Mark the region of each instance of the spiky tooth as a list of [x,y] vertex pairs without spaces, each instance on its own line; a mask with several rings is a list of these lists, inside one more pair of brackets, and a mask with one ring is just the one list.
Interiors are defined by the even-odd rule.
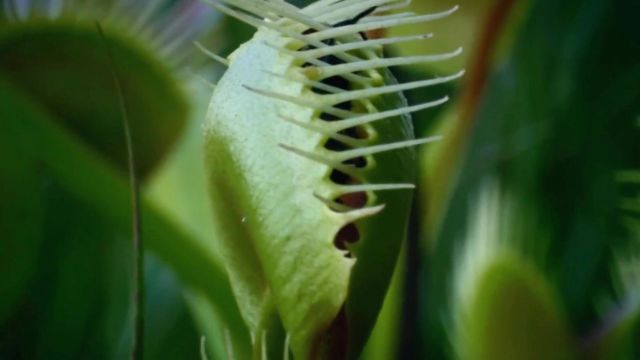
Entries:
[[389,15],[381,15],[368,17],[361,20],[360,23],[367,23],[375,21],[379,21],[395,19],[411,17],[417,16],[417,14],[412,12],[403,12],[405,13],[401,13]]
[[330,137],[352,147],[356,147],[361,146],[362,141],[348,136],[343,135],[333,131],[329,128],[325,126],[314,126],[313,124],[302,122],[286,116],[280,115],[283,120],[308,130],[316,132]]
[[284,18],[293,20],[303,25],[319,30],[328,28],[327,25],[317,21],[312,18],[307,16],[294,7],[293,11],[288,3],[277,3],[265,1],[245,0],[221,0],[227,3],[260,17],[270,12],[276,15],[280,18]]
[[327,104],[338,104],[344,102],[373,97],[385,94],[393,93],[431,86],[448,82],[459,78],[464,75],[465,71],[461,70],[459,72],[449,76],[430,79],[400,84],[351,91],[338,94],[330,94],[322,96]]
[[206,4],[221,12],[230,16],[247,24],[256,28],[257,29],[262,26],[265,22],[262,20],[253,16],[240,12],[222,4],[212,0],[201,0]]
[[[312,14],[319,15],[328,14],[327,9],[329,9],[332,13],[338,10],[342,10],[345,17],[339,20],[343,20],[360,12],[366,9],[374,6],[378,7],[374,13],[374,14],[387,12],[393,10],[404,8],[411,4],[411,0],[381,0],[371,0],[367,2],[364,2],[360,0],[349,1],[331,0],[319,0],[301,10],[308,14]],[[346,10],[344,9],[348,7],[352,7]],[[326,11],[317,11],[323,9]],[[361,6],[354,6],[361,4]]]
[[346,91],[346,90],[333,86],[323,83],[318,81],[310,80],[304,76],[297,72],[293,72],[285,74],[279,74],[271,71],[263,70],[263,72],[272,76],[279,78],[301,83],[311,88],[316,88],[325,91],[329,93],[340,93]]
[[230,66],[229,65],[229,61],[225,58],[216,54],[210,50],[208,49],[200,43],[196,41],[194,44],[196,47],[206,55],[215,61],[218,62],[226,67]]
[[319,20],[329,22],[339,22],[351,18],[368,9],[393,2],[388,0],[370,0],[366,1],[343,1],[330,6],[325,7],[324,11],[315,12],[315,15]]
[[[284,17],[295,20],[300,23],[308,26],[315,29],[320,30],[326,29],[330,26],[316,20],[312,17],[308,16],[302,12],[301,12],[299,8],[283,0],[282,0],[277,3],[283,10]],[[273,1],[266,1],[270,3],[273,3]]]
[[[261,19],[268,19],[272,21],[277,21],[280,17],[278,14],[260,7],[261,3],[259,3],[254,6],[249,5],[246,1],[240,0],[216,0],[223,6],[227,6],[232,9],[237,11],[236,9],[242,10],[242,12],[254,17]],[[263,11],[258,11],[259,8]]]
[[386,6],[382,6],[378,8],[374,14],[379,13],[387,12],[390,11],[400,9],[407,7],[411,4],[412,0],[404,0],[406,1],[399,2],[396,4],[391,4]]
[[[284,26],[282,26],[275,22],[264,21],[264,20],[245,14],[226,6],[211,0],[203,0],[205,3],[219,11],[248,24],[258,29],[262,27],[275,31],[284,36],[300,41],[306,45],[321,48],[328,46],[328,45],[321,41],[310,38],[308,35],[303,35]],[[335,56],[344,61],[349,62],[361,60],[359,58],[347,53],[340,53]]]
[[461,47],[452,52],[434,55],[413,56],[390,58],[381,58],[336,65],[324,66],[317,68],[319,74],[319,78],[322,79],[340,75],[343,75],[360,71],[373,69],[393,67],[395,66],[416,64],[434,62],[446,60],[459,56],[462,52],[462,48]]
[[293,104],[313,109],[319,112],[323,112],[337,117],[344,118],[352,117],[357,113],[336,108],[332,106],[332,105],[322,101],[322,96],[317,96],[316,99],[304,99],[306,98],[292,96],[268,90],[258,89],[245,85],[242,86],[250,91],[268,97],[292,103]]
[[415,189],[415,184],[403,184],[399,183],[397,184],[373,184],[351,185],[342,185],[338,187],[341,194],[346,194],[362,192],[373,191],[381,191],[404,190],[410,190]]
[[434,136],[426,138],[413,140],[409,140],[392,143],[359,148],[351,150],[342,151],[335,156],[335,158],[342,162],[351,159],[383,152],[395,150],[403,148],[417,146],[440,140],[442,136]]
[[347,119],[329,124],[331,131],[338,132],[349,128],[366,124],[405,114],[416,112],[441,105],[445,103],[449,100],[449,96],[444,96],[443,98],[433,101],[417,105],[402,107],[402,108],[375,113],[370,114]]
[[354,209],[350,207],[332,200],[317,193],[314,193],[313,196],[330,208],[331,210],[342,213],[353,210]]
[[243,85],[244,88],[250,91],[260,95],[284,101],[292,103],[300,106],[305,107],[311,108],[315,110],[322,110],[323,104],[313,99],[307,99],[299,97],[295,97],[290,95],[280,93],[273,91],[255,88],[247,85]]
[[353,177],[357,177],[360,175],[358,170],[352,166],[343,164],[340,162],[334,159],[322,156],[315,153],[306,151],[290,146],[283,144],[278,145],[285,150],[312,161],[323,164],[331,168],[336,169],[344,173]]
[[356,34],[363,32],[379,29],[389,28],[397,26],[408,25],[432,21],[444,18],[454,13],[459,8],[457,5],[450,9],[439,13],[437,13],[403,18],[374,21],[363,23],[358,23],[351,25],[331,28],[308,35],[306,36],[310,40],[323,40]]
[[207,4],[217,10],[258,29],[262,27],[278,32],[282,35],[302,42],[307,45],[312,45],[318,47],[327,46],[321,41],[309,40],[306,36],[299,33],[284,26],[279,25],[277,22],[271,22],[240,12],[218,2],[210,0],[202,0]]
[[286,121],[303,128],[329,137],[351,147],[357,147],[361,146],[364,142],[363,140],[357,139],[344,135],[338,133],[332,132],[324,127],[316,126],[309,124],[300,122],[293,119],[288,119],[282,118]]
[[380,213],[385,208],[386,204],[381,204],[381,205],[363,208],[349,211],[341,214],[346,223],[351,223],[365,218],[374,216]]
[[314,14],[314,10],[325,8],[332,5],[342,0],[318,0],[303,8],[301,11],[302,12],[306,14]]
[[314,193],[314,197],[315,197],[330,208],[330,210],[340,213],[343,221],[347,222],[354,222],[365,217],[369,217],[375,215],[381,211],[385,206],[384,204],[376,206],[371,206],[359,208],[354,208],[350,206],[334,201],[326,197]]
[[348,52],[348,51],[365,49],[370,48],[374,48],[379,46],[395,44],[403,42],[418,41],[432,38],[433,34],[428,34],[407,36],[388,38],[361,40],[334,45],[318,49],[312,49],[298,52],[297,57],[305,60],[309,59],[320,58],[325,56]]
[[[330,65],[326,62],[316,58],[307,58],[306,61],[316,66],[310,67],[300,69],[300,73],[304,74],[308,78],[317,78],[319,77],[317,69],[324,66],[328,66]],[[369,86],[371,83],[371,79],[357,74],[350,73],[343,76],[343,77],[348,80],[363,86]],[[269,47],[284,54],[297,58],[300,58],[300,53],[296,51],[292,51],[266,42],[264,42],[265,46]],[[363,60],[361,58],[353,57],[358,60],[352,60],[358,62]],[[344,56],[349,54],[343,53]]]
[[216,86],[216,84],[210,81],[201,75],[193,72],[194,71],[188,70],[187,69],[187,73],[199,82],[204,85],[208,87],[212,90],[214,90]]

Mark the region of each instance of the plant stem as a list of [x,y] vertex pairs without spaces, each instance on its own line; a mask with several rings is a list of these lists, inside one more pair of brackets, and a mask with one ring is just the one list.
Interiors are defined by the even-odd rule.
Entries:
[[125,101],[122,85],[117,71],[115,59],[113,53],[106,36],[100,24],[96,23],[99,32],[104,40],[114,84],[118,98],[123,128],[127,151],[128,169],[131,194],[132,238],[134,262],[133,267],[133,289],[134,317],[133,342],[131,352],[131,360],[142,360],[144,357],[144,307],[145,297],[143,241],[141,231],[140,200],[139,184],[136,172],[135,159],[133,149],[133,145],[132,134]]
[[430,236],[436,234],[441,218],[445,213],[448,200],[457,182],[457,176],[465,154],[469,137],[475,124],[476,114],[489,78],[492,69],[491,62],[503,29],[514,6],[517,2],[513,0],[498,0],[489,11],[487,17],[480,28],[481,33],[479,41],[472,57],[472,62],[469,69],[466,85],[463,90],[458,106],[459,110],[458,123],[447,133],[437,154],[431,170],[426,191],[428,200],[426,229]]

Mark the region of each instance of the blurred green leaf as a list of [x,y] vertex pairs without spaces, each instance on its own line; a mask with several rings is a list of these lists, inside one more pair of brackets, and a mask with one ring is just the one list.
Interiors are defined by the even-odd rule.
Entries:
[[616,307],[604,319],[602,326],[590,341],[587,348],[589,359],[636,359],[640,352],[640,345],[638,339],[640,332],[640,301],[637,299],[628,299],[625,303]]
[[[23,293],[19,310],[15,311],[16,294],[1,314],[8,313],[9,322],[2,322],[1,353],[19,356],[23,350],[27,357],[62,358],[76,358],[80,357],[103,358],[128,352],[126,335],[129,303],[129,274],[127,268],[131,263],[129,242],[130,222],[129,192],[125,175],[112,166],[104,149],[95,149],[77,136],[85,134],[75,129],[70,132],[63,121],[57,120],[57,104],[32,98],[39,93],[15,87],[16,76],[9,76],[3,70],[0,86],[0,136],[6,156],[21,161],[11,176],[3,176],[1,180],[18,189],[35,184],[27,179],[20,183],[20,173],[37,169],[37,180],[44,183],[27,188],[30,193],[41,201],[41,209],[34,208],[34,221],[10,223],[3,232],[17,235],[7,240],[28,246],[30,233],[40,233],[44,237],[36,240],[47,243],[40,254],[35,247],[23,256],[25,265],[33,264],[33,257],[41,257],[39,265],[26,270],[38,270],[38,280],[27,293]],[[239,353],[249,344],[246,331],[242,325],[224,273],[218,267],[210,250],[188,237],[146,202],[143,208],[144,236],[151,250],[173,268],[186,286],[201,289],[215,304],[230,332],[237,334]],[[15,278],[26,284],[30,273],[12,265],[11,270],[18,272]],[[123,146],[122,133],[116,134],[115,129],[109,147]],[[23,202],[20,192],[16,192],[17,200],[6,203],[10,211],[21,209],[12,206]],[[83,93],[84,86],[62,89],[68,92]],[[148,167],[164,152],[157,148]],[[121,131],[118,118],[114,117],[110,126]],[[38,211],[43,213],[44,228],[38,226]],[[197,354],[198,338],[193,338],[193,351]],[[156,119],[145,116],[146,124],[153,124]],[[156,100],[162,102],[163,94],[155,92]],[[180,340],[177,336],[165,340]],[[24,285],[10,287],[18,290]]]
[[[99,35],[93,22],[84,22],[31,20],[30,22],[10,24],[0,27],[0,67],[7,78],[41,104],[59,121],[111,161],[126,169],[126,147],[122,145],[122,126],[119,121],[120,111],[117,95],[110,72],[110,64],[106,55],[104,41]],[[127,104],[127,113],[132,120],[131,124],[138,170],[143,177],[157,165],[180,134],[188,115],[188,103],[180,85],[156,55],[140,47],[137,42],[108,26],[106,32],[113,51]]]
[[[590,359],[636,359],[640,354],[640,220],[640,211],[621,207],[630,213],[624,213],[623,222],[635,236],[635,242],[626,248],[618,249],[618,259],[613,263],[614,282],[617,290],[616,302],[609,309],[593,332],[586,338],[586,350]],[[619,174],[618,179],[623,183],[627,182],[636,194],[640,194],[640,171],[626,171]],[[633,199],[625,199],[640,205],[640,197]]]
[[487,360],[532,359],[570,359],[575,357],[575,351],[565,323],[558,310],[558,305],[545,279],[523,260],[518,257],[500,254],[492,260],[476,274],[475,282],[469,285],[474,289],[467,289],[469,298],[461,299],[467,306],[462,309],[457,309],[457,337],[454,344],[456,350],[462,359]]
[[0,274],[6,274],[0,283],[0,324],[4,324],[35,275],[41,245],[44,234],[44,213],[42,195],[42,189],[43,181],[33,159],[21,153],[15,153],[12,149],[16,146],[14,138],[6,138],[0,134],[0,162],[2,166],[0,170],[0,222],[2,251],[0,251]]
[[403,299],[404,281],[407,258],[406,244],[402,250],[381,310],[376,321],[374,328],[363,352],[361,358],[369,360],[385,360],[394,358],[396,354],[400,341],[398,332],[402,319],[402,313],[404,309]]
[[498,178],[524,206],[524,211],[515,215],[532,230],[520,241],[531,251],[530,258],[538,264],[560,294],[575,331],[585,333],[597,319],[593,303],[599,295],[610,292],[609,264],[614,260],[613,250],[629,241],[630,233],[620,226],[617,211],[619,196],[615,175],[618,170],[638,167],[640,149],[633,123],[640,111],[640,33],[633,29],[634,14],[640,11],[640,4],[621,1],[563,1],[539,0],[534,2],[507,62],[492,78],[477,119],[477,124],[462,171],[460,184],[454,193],[429,270],[430,282],[426,291],[433,296],[431,304],[427,309],[429,350],[437,354],[446,352],[446,335],[442,323],[442,311],[447,308],[446,291],[454,265],[455,252],[466,230],[469,196],[478,190],[478,179],[489,175]]

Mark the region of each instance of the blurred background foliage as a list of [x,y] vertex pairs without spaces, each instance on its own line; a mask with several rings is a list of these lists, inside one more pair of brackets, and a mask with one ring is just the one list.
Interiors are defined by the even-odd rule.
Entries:
[[[445,107],[415,115],[416,134],[444,133],[445,141],[422,149],[419,184],[409,238],[377,325],[363,359],[437,359],[461,356],[476,348],[477,359],[539,358],[546,347],[559,358],[640,359],[640,35],[635,18],[640,11],[640,2],[619,0],[486,0],[461,2],[461,11],[444,20],[384,34],[434,33],[434,39],[387,49],[389,53],[406,55],[449,51],[462,44],[466,53],[456,61],[393,70],[401,80],[432,77],[465,68],[469,73],[459,85],[407,93],[411,103],[454,92],[454,100]],[[112,48],[131,123],[142,188],[143,236],[146,242],[146,359],[198,359],[201,335],[212,359],[226,359],[225,339],[231,338],[237,359],[247,358],[250,340],[239,316],[215,247],[202,160],[201,126],[211,90],[207,82],[215,82],[224,69],[191,49],[193,39],[224,56],[251,37],[253,30],[194,1],[161,1],[150,5],[124,1],[48,2],[2,0],[0,23],[0,289],[0,359],[126,359],[131,345],[131,213],[121,115],[106,50]],[[496,246],[480,242],[478,218],[503,230]],[[412,12],[442,11],[456,4],[449,0],[414,1]],[[103,24],[108,40],[100,39],[94,22]],[[476,269],[477,279],[460,269]]]

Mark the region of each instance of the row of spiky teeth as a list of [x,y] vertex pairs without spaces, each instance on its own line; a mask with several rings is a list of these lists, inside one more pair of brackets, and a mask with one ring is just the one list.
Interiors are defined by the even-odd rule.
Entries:
[[[337,170],[359,181],[364,179],[363,170],[345,162],[361,157],[369,157],[377,153],[415,146],[435,141],[441,137],[402,141],[388,144],[368,146],[367,139],[358,139],[339,133],[347,129],[369,125],[378,121],[434,107],[447,102],[449,98],[445,97],[420,104],[379,112],[362,113],[343,109],[337,106],[346,102],[365,103],[377,96],[431,86],[452,81],[461,77],[465,71],[446,76],[400,84],[376,84],[377,78],[363,74],[377,69],[451,59],[461,54],[462,48],[443,54],[386,58],[376,57],[365,59],[355,55],[353,51],[371,51],[387,45],[411,41],[420,41],[432,38],[433,34],[426,34],[377,39],[363,38],[357,35],[367,31],[432,21],[446,17],[457,10],[457,6],[439,13],[424,15],[409,13],[381,15],[387,11],[408,6],[411,1],[387,0],[320,0],[302,10],[282,0],[222,0],[218,2],[207,0],[216,9],[257,28],[263,27],[275,31],[299,44],[298,51],[268,43],[263,44],[310,66],[297,68],[285,74],[278,74],[263,70],[273,76],[299,82],[311,88],[322,90],[322,94],[310,92],[306,97],[297,97],[271,90],[258,88],[245,83],[244,88],[260,95],[312,109],[317,114],[324,113],[336,117],[339,121],[306,122],[280,115],[283,120],[340,142],[352,148],[344,151],[309,152],[281,143],[282,148],[295,154]],[[332,197],[336,198],[347,194],[388,190],[411,189],[414,184],[334,184],[335,192]],[[316,194],[317,198],[334,210],[370,216],[383,208],[376,206],[355,210],[336,201]],[[376,6],[373,16],[367,16],[352,24],[336,27],[329,25],[349,19]],[[353,84],[355,89],[344,89],[328,84],[322,80],[338,76]],[[298,28],[291,26],[292,22],[315,31],[302,34]],[[340,60],[340,64],[331,64],[322,59],[332,55]],[[210,53],[212,58],[227,65],[226,59]]]

